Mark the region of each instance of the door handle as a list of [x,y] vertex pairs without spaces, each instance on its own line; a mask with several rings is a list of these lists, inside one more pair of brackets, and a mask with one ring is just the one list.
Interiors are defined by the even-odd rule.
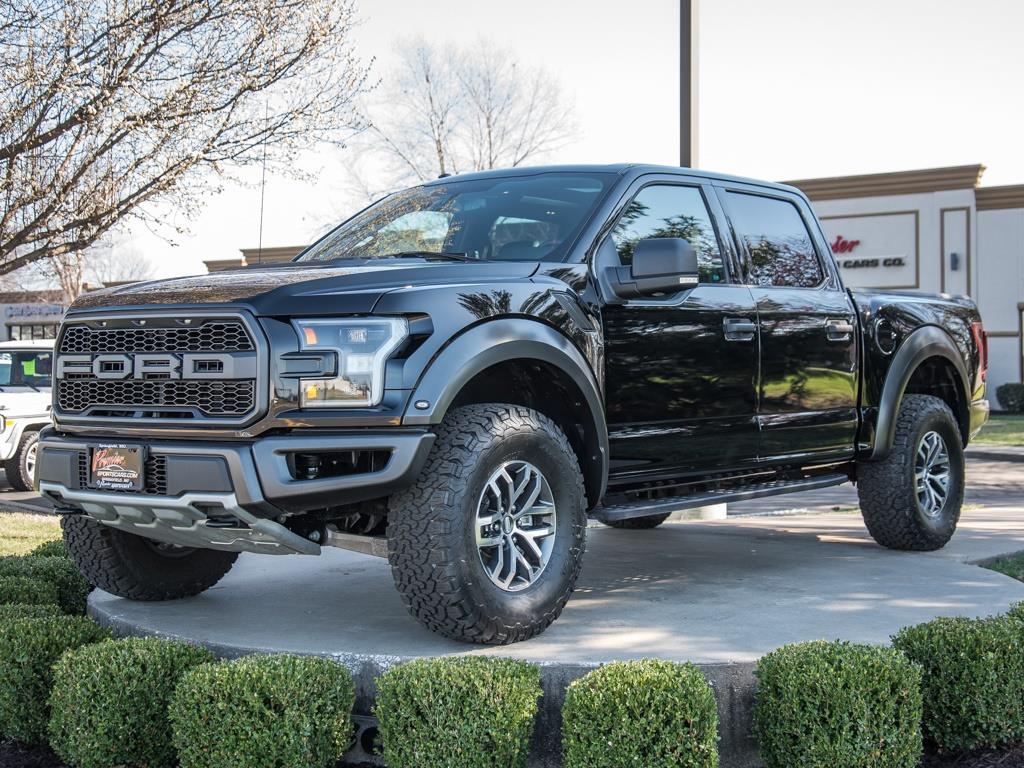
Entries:
[[844,320],[836,321],[830,320],[826,322],[826,334],[829,341],[848,341],[855,329],[853,324]]
[[724,335],[727,341],[749,341],[753,339],[757,331],[757,322],[746,318],[724,318],[723,323]]

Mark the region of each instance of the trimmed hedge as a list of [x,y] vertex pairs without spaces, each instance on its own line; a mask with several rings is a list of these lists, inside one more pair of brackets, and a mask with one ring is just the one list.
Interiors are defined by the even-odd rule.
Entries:
[[59,607],[54,604],[9,604],[0,604],[0,624],[21,618],[50,618],[62,615]]
[[62,538],[48,541],[42,543],[29,552],[29,556],[46,557],[55,557],[70,558],[70,555]]
[[201,665],[185,673],[170,700],[169,717],[181,768],[326,768],[335,764],[344,752],[352,736],[351,711],[354,701],[354,683],[345,666],[324,658],[287,655],[251,656],[223,663]]
[[49,721],[50,745],[62,759],[78,768],[110,768],[121,765],[144,765],[150,768],[175,766],[177,762],[167,712],[168,702],[181,676],[191,668],[213,661],[213,653],[182,642],[151,638],[129,638],[85,646],[66,653],[55,666]]
[[20,556],[0,557],[0,577],[7,576],[24,577],[53,584],[57,592],[57,603],[66,614],[84,615],[86,606],[86,599],[93,587],[84,579],[70,559],[56,557]]
[[533,665],[513,660],[476,657],[420,659],[390,668],[377,681],[378,691],[375,708],[378,719],[385,763],[391,768],[419,768],[423,766],[444,766],[448,768],[518,768],[525,763],[541,690],[539,669]]
[[653,660],[609,663],[573,682],[568,688],[563,713],[562,737],[565,768],[620,768],[627,765],[648,768],[714,768],[718,767],[717,732],[718,720],[716,702],[711,687],[698,669],[692,665]]
[[918,764],[922,751],[921,716],[921,670],[895,649],[838,642],[816,641],[785,646],[759,660],[755,673],[758,679],[755,713],[755,732],[759,740],[761,755],[767,768],[790,768],[797,765],[809,768],[912,768]]
[[52,667],[65,651],[106,639],[110,634],[90,620],[83,617],[60,616],[51,618],[23,618],[0,624],[0,735],[32,744],[46,743],[49,715],[49,697],[53,679]]
[[893,645],[923,667],[924,732],[941,751],[970,750],[1024,740],[1024,634],[1019,619],[1010,616],[984,619],[940,618],[927,623],[903,629],[893,637]]
[[0,576],[0,604],[21,605],[57,605],[58,597],[56,588],[51,582],[38,580],[25,576]]
[[996,397],[1002,409],[1007,412],[1015,414],[1024,413],[1024,384],[1020,383],[1006,383],[999,386],[996,390]]

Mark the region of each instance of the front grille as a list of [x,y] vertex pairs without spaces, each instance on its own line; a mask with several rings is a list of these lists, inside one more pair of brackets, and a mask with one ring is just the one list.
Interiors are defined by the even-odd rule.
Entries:
[[110,329],[78,325],[67,328],[61,340],[59,353],[138,353],[222,352],[253,351],[254,345],[244,325],[236,321],[212,321],[197,326],[120,328]]
[[61,331],[57,354],[57,372],[54,384],[54,408],[58,417],[125,421],[132,419],[235,423],[254,415],[260,404],[260,372],[257,340],[243,318],[218,316],[170,317],[125,315],[99,320],[70,321]]
[[207,417],[234,417],[246,414],[254,405],[255,385],[253,380],[222,381],[210,380],[187,381],[162,379],[150,380],[98,380],[90,378],[57,381],[56,403],[61,411],[74,414],[101,407],[109,411],[133,410],[142,407],[151,411],[175,408],[195,409]]
[[[164,455],[150,453],[146,458],[144,472],[144,486],[141,493],[152,495],[167,496],[167,461]],[[78,462],[79,487],[83,489],[87,488],[89,479],[88,470],[88,455],[86,451],[78,451]],[[106,489],[110,492],[125,492],[123,491]]]

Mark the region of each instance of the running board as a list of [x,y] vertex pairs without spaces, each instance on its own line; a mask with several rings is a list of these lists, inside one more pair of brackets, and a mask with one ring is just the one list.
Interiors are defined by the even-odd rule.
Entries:
[[651,501],[643,501],[599,507],[593,511],[593,518],[603,522],[650,516],[715,504],[743,501],[772,496],[825,488],[842,484],[849,481],[847,474],[835,473],[797,480],[781,480],[705,492],[689,495],[672,497]]

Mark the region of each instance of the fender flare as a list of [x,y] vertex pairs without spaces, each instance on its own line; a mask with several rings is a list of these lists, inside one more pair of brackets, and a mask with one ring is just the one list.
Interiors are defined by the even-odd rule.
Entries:
[[[507,318],[484,322],[468,329],[445,346],[427,366],[416,385],[406,407],[402,424],[412,426],[427,426],[439,424],[462,389],[474,376],[493,365],[517,359],[538,360],[559,369],[573,381],[584,397],[593,422],[590,426],[596,438],[599,455],[600,477],[598,481],[599,499],[603,494],[607,482],[609,458],[608,435],[603,399],[590,365],[581,353],[565,336],[539,321],[523,318]],[[427,408],[417,408],[416,403],[427,403]]]
[[966,368],[960,354],[949,335],[938,326],[925,326],[912,333],[898,349],[889,367],[882,393],[875,433],[875,443],[870,460],[884,459],[889,454],[895,438],[896,424],[899,408],[908,383],[916,369],[926,360],[933,357],[940,357],[952,363],[960,382],[961,392],[966,397],[970,390]]

